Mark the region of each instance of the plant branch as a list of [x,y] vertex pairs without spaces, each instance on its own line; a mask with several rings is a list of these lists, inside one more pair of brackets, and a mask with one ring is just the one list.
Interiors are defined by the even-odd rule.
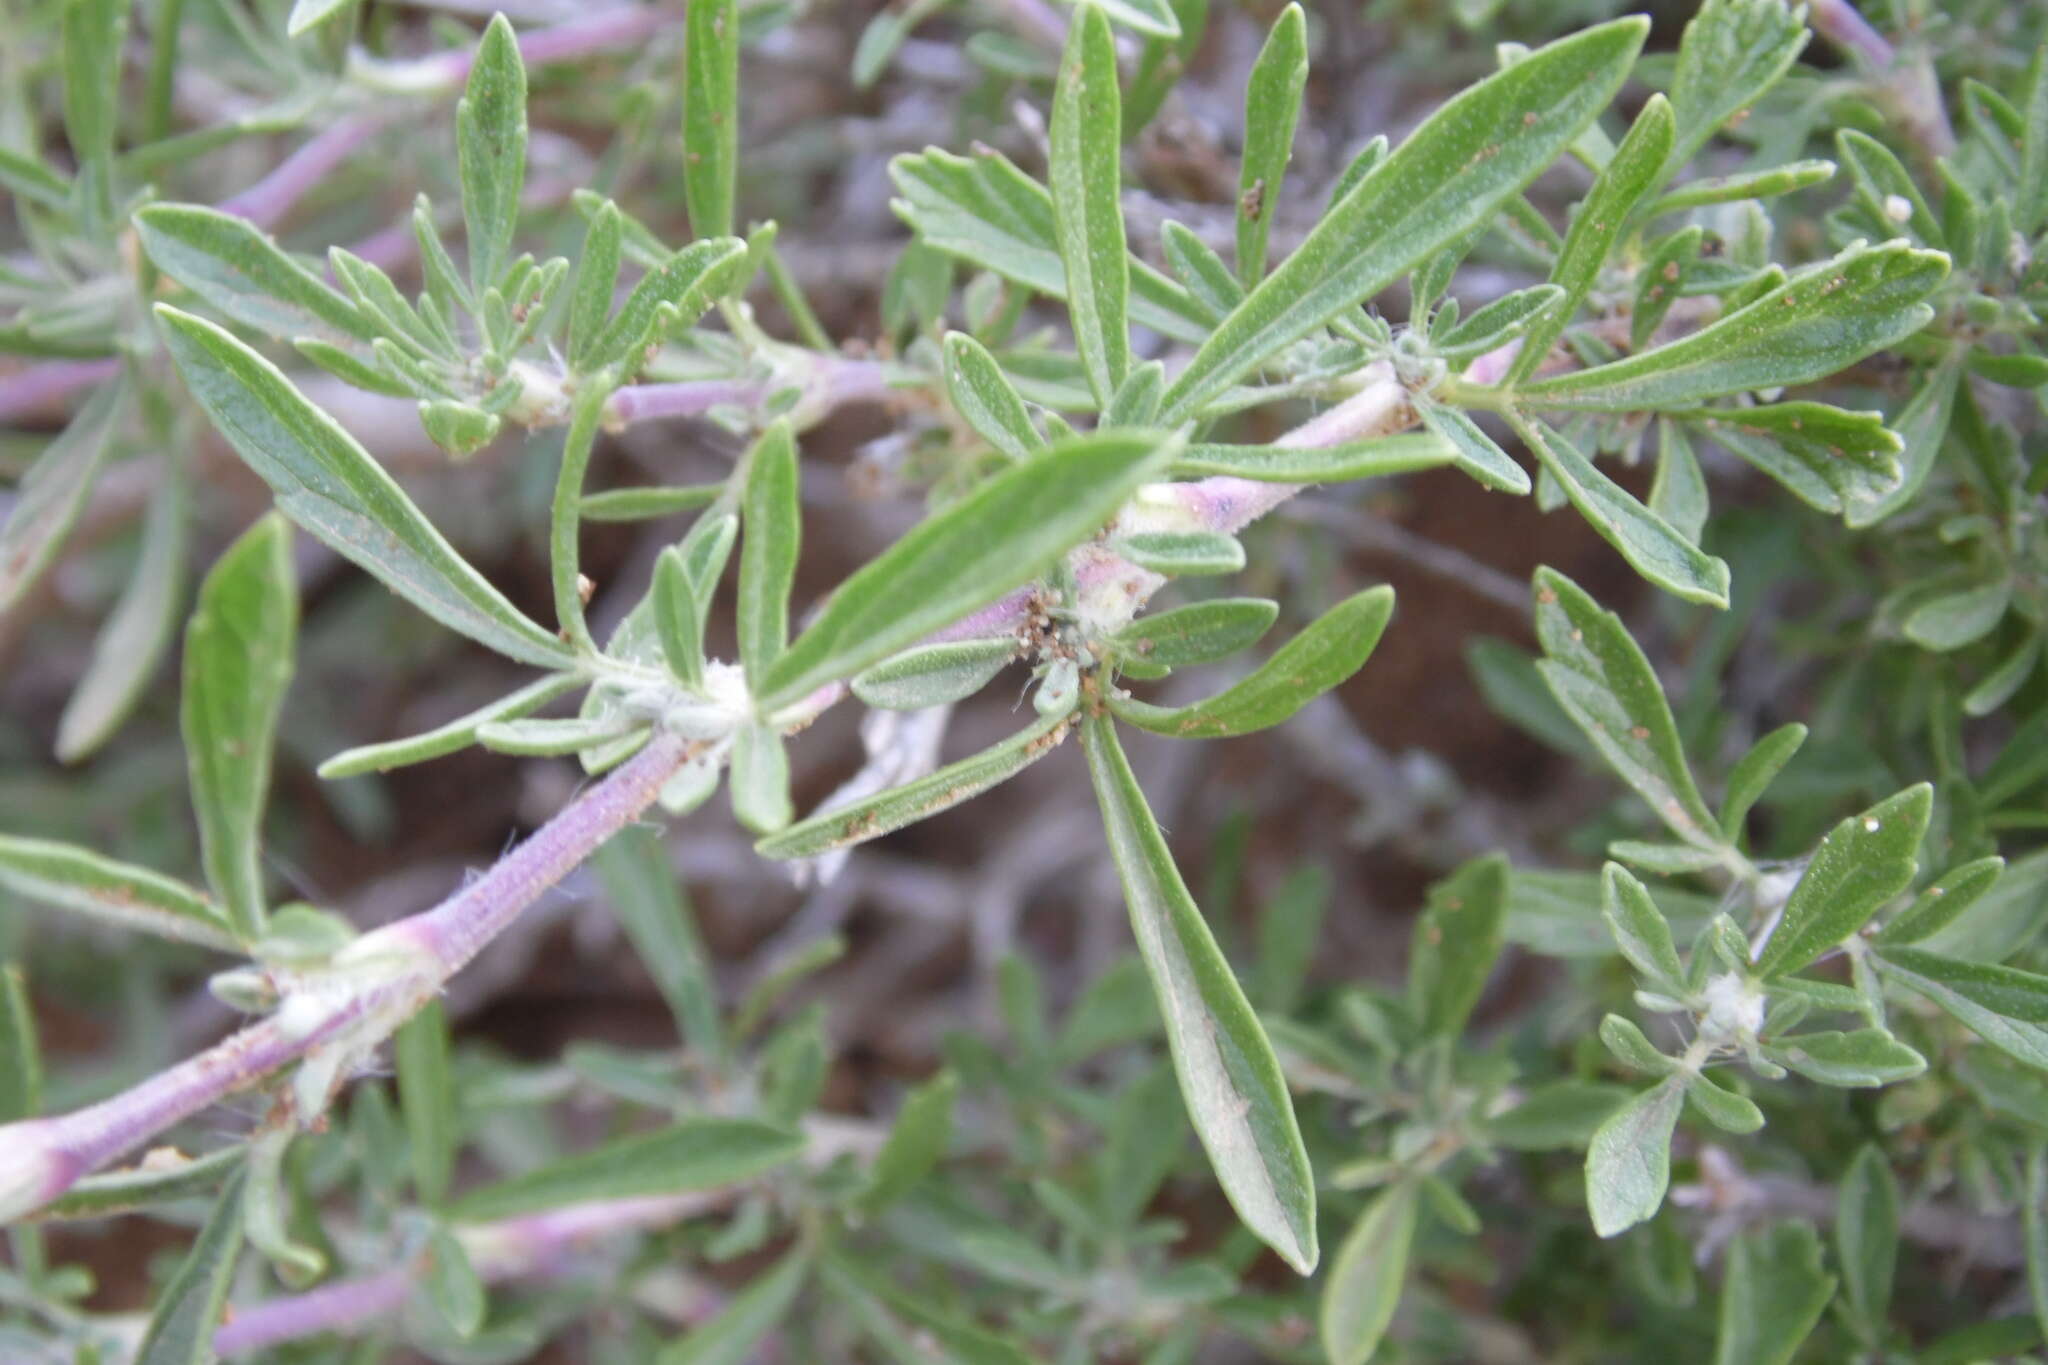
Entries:
[[1930,160],[1950,155],[1955,149],[1955,135],[1943,101],[1938,78],[1928,53],[1904,54],[1870,24],[1849,0],[1813,0],[1808,14],[1813,28],[1857,59],[1871,73],[1870,92],[1893,111],[1918,149]]

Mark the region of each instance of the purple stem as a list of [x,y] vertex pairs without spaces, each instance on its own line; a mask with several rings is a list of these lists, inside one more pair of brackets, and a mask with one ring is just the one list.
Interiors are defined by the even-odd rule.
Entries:
[[121,361],[112,357],[103,359],[55,361],[41,363],[0,377],[0,421],[11,421],[40,412],[75,391],[103,381],[118,373]]
[[267,230],[275,227],[308,191],[328,177],[347,158],[399,116],[397,111],[382,110],[349,115],[311,138],[255,184],[217,205],[222,212],[242,217]]
[[1850,0],[1812,0],[1808,19],[1814,29],[1862,61],[1876,78],[1871,89],[1905,126],[1905,131],[1921,151],[1933,159],[1949,155],[1955,150],[1955,135],[1931,60],[1924,51],[1904,62],[1898,49],[1865,19]]
[[700,415],[720,405],[752,405],[763,396],[764,385],[758,381],[738,380],[704,380],[634,385],[619,389],[605,402],[606,425],[624,425],[658,418]]
[[213,1350],[222,1357],[241,1355],[325,1332],[353,1329],[370,1322],[390,1320],[403,1307],[417,1279],[416,1267],[401,1267],[358,1278],[337,1281],[305,1293],[273,1300],[246,1310],[238,1310],[214,1333]]

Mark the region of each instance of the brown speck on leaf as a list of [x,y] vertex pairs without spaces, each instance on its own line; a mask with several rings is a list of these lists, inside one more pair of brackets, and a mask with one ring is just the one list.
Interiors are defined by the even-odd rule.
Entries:
[[1540,588],[1537,594],[1537,600],[1540,605],[1551,605],[1557,601],[1557,594],[1549,587]]
[[1631,738],[1640,741],[1647,740],[1651,733],[1647,727],[1638,725],[1631,728],[1630,733]]
[[597,587],[594,581],[586,575],[579,573],[577,577],[576,586],[579,601],[586,606],[591,602]]
[[1669,261],[1663,266],[1662,273],[1664,280],[1675,282],[1680,276],[1680,269],[1677,261]]
[[1257,219],[1262,211],[1266,185],[1264,178],[1260,177],[1245,189],[1240,199],[1240,213],[1244,218]]

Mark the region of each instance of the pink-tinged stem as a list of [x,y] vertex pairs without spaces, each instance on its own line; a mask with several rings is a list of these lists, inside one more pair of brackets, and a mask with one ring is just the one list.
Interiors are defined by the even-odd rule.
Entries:
[[110,378],[119,372],[121,362],[115,358],[43,362],[8,375],[0,375],[0,421],[9,421],[41,413],[72,393]]
[[1921,151],[1931,157],[1944,157],[1955,151],[1955,137],[1932,61],[1924,52],[1906,61],[1896,47],[1865,19],[1850,0],[1814,0],[1809,9],[1809,20],[1814,29],[1865,64],[1874,78],[1872,91],[1886,104]]
[[353,114],[328,127],[294,151],[255,184],[217,205],[222,212],[242,217],[267,230],[275,227],[307,192],[327,178],[358,149],[399,116],[394,110]]
[[358,941],[359,962],[373,962],[386,952],[403,967],[407,947],[428,958],[427,971],[395,971],[358,992],[334,989],[292,998],[280,1010],[215,1046],[103,1102],[62,1116],[0,1126],[0,1222],[32,1210],[61,1194],[86,1174],[147,1142],[174,1124],[263,1078],[359,1025],[395,1026],[531,904],[648,807],[685,758],[685,740],[659,732],[639,753],[573,801],[483,875],[444,902]]
[[[596,1238],[668,1225],[718,1206],[722,1196],[708,1191],[594,1202],[457,1230],[479,1278],[489,1283],[574,1268],[566,1253]],[[243,1355],[327,1332],[348,1334],[390,1321],[403,1307],[419,1280],[419,1265],[394,1268],[239,1310],[213,1335],[214,1352],[224,1357]]]
[[753,406],[764,394],[764,385],[757,381],[737,380],[703,380],[626,386],[616,391],[605,403],[605,418],[608,425],[617,426],[661,418],[701,415],[717,407],[729,405]]

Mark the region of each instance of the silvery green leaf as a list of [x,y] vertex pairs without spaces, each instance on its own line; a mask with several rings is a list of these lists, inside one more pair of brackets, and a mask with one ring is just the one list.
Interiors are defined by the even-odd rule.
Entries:
[[1882,413],[1846,411],[1813,402],[1781,402],[1762,406],[1701,409],[1666,413],[1667,423],[1682,422],[1695,433],[1714,440],[1775,479],[1818,510],[1848,515],[1886,498],[1901,481],[1901,437],[1884,427]]
[[687,688],[701,690],[704,684],[703,624],[680,549],[672,546],[664,550],[657,560],[652,591],[652,610],[664,658],[671,674]]
[[647,270],[583,358],[583,369],[591,372],[617,363],[637,370],[636,358],[652,340],[699,317],[743,269],[747,259],[746,244],[735,237],[719,237],[697,240]]
[[1803,744],[1809,731],[1805,725],[1793,722],[1762,736],[1731,770],[1718,816],[1718,824],[1724,836],[1732,842],[1739,838],[1749,811]]
[[418,411],[422,427],[437,446],[457,460],[463,459],[488,445],[500,432],[503,419],[470,404],[449,399],[419,402]]
[[328,415],[306,400],[277,368],[214,324],[159,304],[157,311],[167,346],[194,397],[239,454],[271,486],[285,515],[442,623],[520,662],[558,667],[571,661],[570,652],[553,636],[521,613],[455,552],[384,469]]
[[487,721],[478,725],[474,732],[476,743],[494,752],[531,757],[560,756],[574,754],[622,737],[635,728],[634,719],[621,713],[601,716],[539,719],[519,718]]
[[1244,568],[1245,556],[1242,544],[1233,536],[1218,532],[1189,531],[1179,532],[1158,531],[1118,535],[1111,540],[1112,549],[1139,567],[1167,577],[1188,576],[1208,576],[1234,573]]
[[478,297],[500,281],[517,223],[526,167],[526,74],[511,24],[501,14],[494,16],[478,46],[464,96],[457,104],[457,138],[472,286]]
[[1867,211],[1878,220],[1898,227],[1914,244],[1939,250],[1948,246],[1941,224],[1922,196],[1910,173],[1893,153],[1880,142],[1855,128],[1842,128],[1836,134],[1837,152],[1854,179],[1858,199]]
[[735,734],[729,790],[736,819],[746,828],[759,835],[772,835],[788,826],[793,816],[789,786],[789,769],[786,749],[780,734],[768,723],[754,722],[744,726]]
[[1167,669],[1203,663],[1228,657],[1257,642],[1278,617],[1278,604],[1266,599],[1226,598],[1195,603],[1146,616],[1121,629],[1106,642],[1116,656]]
[[1218,321],[1242,301],[1245,291],[1222,258],[1188,227],[1174,220],[1166,220],[1161,229],[1161,247],[1171,270],[1187,289],[1192,299],[1210,314],[1209,322]]
[[621,831],[599,849],[592,862],[606,889],[608,901],[669,1008],[687,1045],[716,1056],[723,1050],[717,988],[711,964],[659,834],[646,825],[632,825]]
[[1687,1101],[1699,1114],[1716,1127],[1728,1132],[1745,1135],[1760,1131],[1765,1121],[1762,1112],[1750,1099],[1722,1087],[1703,1074],[1694,1073],[1687,1078]]
[[1705,553],[1604,474],[1559,432],[1533,419],[1513,417],[1512,421],[1546,472],[1551,475],[1591,527],[1619,551],[1643,577],[1683,599],[1722,608],[1728,605],[1729,570],[1726,562]]
[[1602,881],[1602,913],[1615,942],[1625,959],[1654,987],[1666,993],[1683,997],[1685,973],[1674,943],[1668,921],[1638,880],[1611,862],[1604,867]]
[[1679,131],[1671,156],[1672,168],[1688,163],[1710,137],[1772,87],[1803,50],[1810,36],[1803,16],[1784,0],[1706,0],[1684,30],[1670,92]]
[[1645,211],[1644,218],[1651,219],[1696,208],[1745,200],[1761,199],[1791,193],[1827,182],[1833,177],[1836,168],[1833,162],[1815,159],[1795,161],[1764,169],[1690,180],[1665,192]]
[[1510,1109],[1486,1119],[1482,1130],[1488,1143],[1515,1151],[1540,1151],[1583,1147],[1588,1144],[1601,1124],[1629,1098],[1629,1092],[1620,1086],[1599,1082],[1560,1080],[1536,1087]]
[[1597,117],[1626,76],[1648,28],[1645,20],[1626,18],[1559,40],[1453,97],[1332,208],[1300,244],[1209,336],[1164,396],[1161,419],[1172,424],[1193,415],[1236,380],[1261,365],[1288,344],[1375,293],[1444,246],[1489,221],[1501,204],[1540,174]]
[[1121,111],[1115,43],[1102,8],[1086,3],[1077,10],[1062,60],[1051,113],[1048,176],[1055,230],[1067,282],[1066,298],[1076,344],[1098,405],[1107,407],[1130,367],[1127,312],[1129,266],[1120,201],[1121,159]]
[[1446,361],[1456,366],[1499,348],[1537,327],[1555,310],[1566,295],[1558,285],[1546,282],[1506,293],[1457,321],[1448,331],[1432,340],[1432,349]]
[[1411,395],[1411,401],[1426,428],[1451,451],[1451,462],[1483,486],[1519,496],[1527,494],[1532,486],[1528,474],[1464,411],[1443,405],[1418,392]]
[[799,1134],[751,1119],[699,1116],[647,1133],[615,1140],[469,1193],[450,1206],[449,1215],[467,1223],[506,1218],[596,1200],[622,1199],[723,1187],[749,1181],[800,1157],[805,1143]]
[[1380,638],[1393,609],[1393,590],[1383,585],[1360,593],[1336,605],[1280,648],[1265,664],[1230,688],[1204,701],[1170,709],[1112,695],[1111,710],[1121,719],[1148,730],[1178,738],[1221,738],[1245,734],[1281,723],[1320,694],[1344,682],[1361,668]]
[[1102,413],[1099,425],[1105,428],[1124,427],[1146,427],[1152,425],[1156,417],[1164,384],[1164,364],[1158,360],[1151,360],[1136,366],[1130,370]]
[[1172,39],[1180,37],[1181,27],[1170,0],[1062,0],[1078,10],[1098,8],[1112,20],[1137,32],[1151,36]]
[[739,123],[740,119],[738,77],[741,24],[737,0],[702,0],[686,10],[683,126],[684,142],[683,179],[690,224],[694,235],[700,239],[730,235],[734,231]]
[[1670,1141],[1684,1098],[1684,1083],[1674,1076],[1639,1094],[1605,1120],[1594,1134],[1585,1163],[1588,1210],[1597,1235],[1609,1238],[1653,1216],[1661,1205],[1669,1182]]
[[803,1287],[811,1267],[810,1249],[800,1246],[787,1253],[773,1268],[755,1276],[745,1287],[731,1297],[718,1312],[669,1345],[654,1358],[654,1365],[744,1365],[757,1358],[756,1351],[764,1340],[788,1319],[791,1307]]
[[1296,125],[1308,72],[1305,19],[1300,4],[1289,4],[1276,19],[1246,81],[1244,139],[1238,189],[1236,238],[1238,279],[1248,290],[1265,274],[1268,235],[1279,205],[1282,180],[1292,152]]
[[2005,868],[2005,859],[1990,855],[1952,868],[1918,894],[1913,904],[1893,918],[1875,935],[1875,942],[1886,945],[1913,944],[1936,934],[1982,898],[1998,881]]
[[1535,576],[1535,627],[1547,657],[1536,666],[1557,700],[1618,774],[1683,841],[1711,847],[1719,842],[1718,827],[1693,781],[1671,712],[1655,672],[1616,615],[1603,609],[1577,585],[1551,569],[1539,569]]
[[1248,1228],[1301,1274],[1309,1274],[1318,1262],[1314,1182],[1284,1079],[1262,1027],[1184,884],[1105,715],[1084,721],[1084,747],[1140,951],[1151,974],[1187,1109],[1226,1195]]
[[1430,888],[1424,913],[1418,918],[1410,953],[1407,997],[1420,1026],[1429,1035],[1448,1038],[1460,1035],[1479,999],[1501,949],[1508,865],[1501,854],[1473,860]]
[[203,206],[187,204],[155,204],[138,211],[134,220],[140,242],[156,266],[230,318],[277,338],[310,335],[324,339],[369,342],[379,331],[360,308],[295,259],[283,252],[267,234],[246,219]]
[[35,1116],[42,1107],[42,1067],[34,1013],[23,974],[17,965],[9,963],[0,966],[0,1059],[6,1066],[0,1073],[0,1123],[10,1123]]
[[1785,904],[1780,923],[1755,963],[1759,976],[1784,975],[1800,969],[1859,930],[1886,901],[1908,887],[1917,869],[1916,854],[1927,829],[1932,807],[1932,786],[1923,782],[1839,823],[1818,846]]
[[875,838],[949,808],[980,793],[1021,771],[1063,741],[1071,727],[1071,716],[1057,715],[1043,718],[999,744],[921,778],[845,806],[819,812],[756,843],[756,853],[778,859],[813,856]]
[[1665,521],[1686,540],[1698,545],[1710,509],[1708,489],[1685,428],[1674,422],[1666,421],[1658,424],[1658,458],[1648,503],[1651,512]]
[[147,869],[115,861],[75,845],[0,834],[0,886],[22,898],[128,927],[229,952],[238,951],[241,945],[218,909],[201,891]]
[[1672,307],[1684,291],[1690,270],[1699,257],[1706,230],[1702,225],[1693,224],[1674,232],[1651,244],[1639,273],[1637,289],[1630,317],[1630,349],[1637,352],[1646,349]]
[[1609,1013],[1602,1018],[1598,1030],[1600,1040],[1614,1057],[1631,1070],[1645,1075],[1664,1075],[1672,1073],[1678,1064],[1658,1049],[1635,1023],[1620,1015]]
[[121,99],[122,49],[128,32],[129,0],[72,0],[57,12],[64,130],[84,193],[85,223],[99,234],[114,228],[113,176]]
[[944,1158],[950,1140],[958,1080],[952,1071],[944,1071],[908,1092],[881,1150],[876,1156],[867,1183],[858,1196],[859,1208],[869,1218],[902,1198]]
[[725,482],[669,486],[664,485],[622,488],[584,494],[578,502],[582,521],[613,522],[657,519],[704,507],[718,500],[726,490]]
[[974,338],[962,332],[948,332],[944,341],[946,391],[958,416],[994,447],[1013,460],[1027,460],[1044,444],[1033,424],[1023,401],[995,358]]
[[43,448],[19,483],[5,522],[0,525],[0,614],[6,613],[49,568],[85,504],[116,437],[127,408],[128,383],[124,378],[101,384],[60,435]]
[[1712,1365],[1789,1365],[1835,1294],[1836,1279],[1823,1271],[1819,1235],[1810,1223],[1785,1222],[1743,1233],[1730,1246],[1720,1308],[1718,1337]]
[[[922,242],[1053,299],[1065,299],[1067,286],[1049,192],[999,153],[986,148],[967,158],[933,148],[917,155],[898,156],[890,164],[890,175],[902,197],[893,205]],[[1181,341],[1197,343],[1207,336],[1213,320],[1182,286],[1140,261],[1130,262],[1129,321]]]
[[324,779],[338,779],[374,772],[382,772],[454,753],[475,743],[478,730],[487,724],[520,719],[582,685],[585,681],[574,673],[550,674],[485,706],[420,735],[353,748],[324,761],[316,772]]
[[1923,600],[1906,618],[1901,629],[1907,637],[1927,650],[1943,652],[1959,649],[1988,635],[2004,617],[2013,597],[2013,581],[2002,576],[1990,581]]
[[954,703],[980,690],[1020,654],[1021,642],[1015,634],[918,646],[887,659],[855,676],[850,684],[855,695],[867,705],[886,709],[911,710]]
[[1319,1316],[1319,1338],[1329,1365],[1362,1365],[1373,1357],[1393,1317],[1406,1278],[1410,1247],[1416,1223],[1417,1186],[1411,1179],[1390,1184],[1367,1205],[1336,1254],[1322,1293]]
[[429,1302],[447,1327],[460,1339],[474,1337],[483,1323],[486,1307],[486,1291],[460,1240],[446,1228],[437,1225],[429,1234],[425,1255],[424,1291]]
[[787,420],[778,420],[759,438],[746,457],[737,615],[741,659],[749,678],[764,678],[786,645],[789,601],[799,550],[801,528],[798,461],[793,434]]
[[764,712],[795,702],[825,683],[859,672],[929,634],[993,602],[1043,572],[1059,555],[1100,528],[1141,484],[1156,476],[1177,453],[1177,441],[1155,434],[1122,432],[1069,439],[999,474],[923,522],[843,583],[799,636],[751,686]]
[[298,603],[289,524],[273,513],[258,522],[223,553],[202,583],[185,633],[181,707],[181,723],[206,875],[236,933],[246,941],[260,937],[266,912],[260,829],[268,799],[277,724],[294,663]]
[[1337,482],[1405,473],[1451,463],[1465,464],[1456,445],[1438,436],[1411,432],[1316,447],[1190,443],[1173,461],[1170,472],[1177,478],[1225,475],[1262,482],[1297,483]]
[[1861,1147],[1839,1184],[1834,1236],[1843,1276],[1844,1295],[1863,1340],[1874,1343],[1884,1339],[1894,1284],[1900,1229],[1900,1192],[1886,1155],[1874,1142]]
[[1664,345],[1611,362],[1519,385],[1517,399],[1534,407],[1608,411],[1634,411],[1692,406],[1712,397],[1805,383],[1830,375],[1919,331],[1934,315],[1923,299],[1941,283],[1948,271],[1947,257],[1896,242],[1873,247],[1861,242],[1796,275],[1706,327]]
[[1926,1058],[1882,1028],[1871,1027],[1850,1032],[1816,1032],[1780,1038],[1763,1048],[1765,1057],[1818,1083],[1842,1087],[1879,1087],[1922,1074],[1927,1068]]
[[392,1052],[415,1192],[421,1203],[437,1207],[447,1196],[460,1136],[455,1092],[450,1063],[450,1033],[446,1010],[436,998],[405,1022],[394,1034]]
[[210,1365],[218,1359],[213,1349],[213,1336],[222,1319],[243,1240],[244,1198],[249,1174],[244,1166],[229,1176],[189,1252],[159,1296],[135,1355],[135,1365]]

